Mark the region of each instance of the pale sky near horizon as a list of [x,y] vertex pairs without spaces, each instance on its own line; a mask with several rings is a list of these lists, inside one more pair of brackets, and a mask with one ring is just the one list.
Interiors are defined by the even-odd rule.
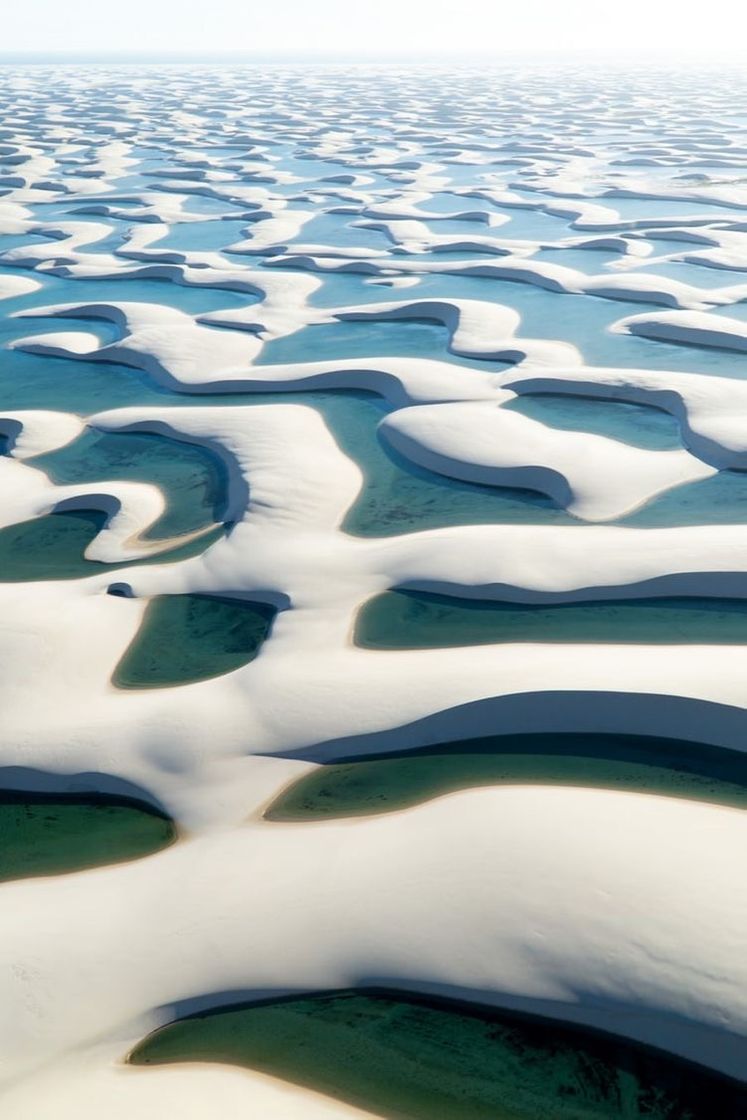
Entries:
[[126,0],[107,4],[100,0],[27,0],[9,5],[0,18],[0,52],[170,52],[209,53],[226,51],[269,54],[398,55],[473,53],[479,54],[608,52],[712,55],[741,49],[747,29],[747,3],[729,0],[705,8],[701,0],[549,0],[261,0]]

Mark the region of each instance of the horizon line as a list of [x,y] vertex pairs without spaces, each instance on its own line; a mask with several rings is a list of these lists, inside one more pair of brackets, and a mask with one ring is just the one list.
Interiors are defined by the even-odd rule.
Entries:
[[669,63],[698,61],[704,64],[732,61],[743,66],[743,55],[736,50],[706,51],[691,48],[663,51],[654,46],[620,51],[591,45],[570,50],[520,48],[497,50],[434,50],[418,52],[372,52],[289,50],[241,50],[227,49],[201,50],[193,48],[140,50],[128,48],[118,50],[91,48],[79,50],[51,49],[0,49],[0,65],[53,63],[58,62],[94,64],[121,63],[202,63],[210,64],[233,63],[250,65],[267,63],[346,64],[374,64],[389,65],[404,64],[471,63],[502,65],[519,61],[605,63]]

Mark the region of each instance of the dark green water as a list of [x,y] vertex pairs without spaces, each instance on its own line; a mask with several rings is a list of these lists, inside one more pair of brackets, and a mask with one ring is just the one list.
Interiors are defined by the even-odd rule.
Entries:
[[75,441],[56,451],[34,458],[30,465],[42,469],[55,484],[101,483],[112,479],[155,484],[163,491],[167,504],[166,512],[144,536],[154,539],[176,536],[203,528],[219,520],[226,489],[225,472],[219,460],[203,448],[161,435],[142,433],[105,433],[88,429]]
[[140,564],[172,562],[197,555],[222,536],[225,530],[220,526],[180,547],[136,561],[110,564],[87,560],[84,555],[85,550],[105,524],[107,515],[99,511],[78,510],[51,514],[0,529],[0,582],[76,579]]
[[420,592],[396,591],[383,593],[368,601],[359,611],[355,626],[355,641],[361,647],[373,649],[417,649],[506,642],[631,643],[681,644],[685,643],[744,644],[747,640],[747,602],[741,600],[696,598],[671,598],[590,602],[541,606],[481,600],[471,600]]
[[626,790],[715,803],[747,809],[747,755],[699,743],[632,736],[546,733],[488,737],[456,741],[416,750],[345,759],[320,766],[284,790],[266,811],[265,818],[272,821],[299,821],[378,814],[406,808],[457,790],[492,785],[555,785]]
[[318,1091],[391,1120],[736,1120],[744,1117],[745,1097],[739,1086],[664,1055],[618,1039],[539,1020],[524,1018],[460,1003],[424,1001],[402,994],[348,991],[205,1013],[161,1028],[136,1047],[129,1059],[135,1066],[183,1062],[219,1062],[248,1067]]
[[55,875],[139,858],[160,850],[174,842],[176,833],[173,822],[149,806],[120,798],[91,795],[54,795],[9,791],[0,791],[0,881],[43,875]]
[[276,611],[265,604],[212,596],[186,594],[159,596],[152,600],[146,610],[140,630],[115,670],[113,681],[119,688],[146,688],[161,687],[208,679],[233,671],[254,659],[268,634]]

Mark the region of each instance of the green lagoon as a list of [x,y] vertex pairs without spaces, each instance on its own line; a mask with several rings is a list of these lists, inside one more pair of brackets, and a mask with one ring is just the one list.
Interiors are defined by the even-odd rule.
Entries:
[[265,813],[269,821],[308,821],[385,813],[403,809],[458,790],[494,785],[555,785],[612,789],[708,802],[743,809],[747,808],[747,768],[742,753],[686,741],[606,734],[542,734],[496,735],[445,743],[409,751],[342,759],[322,765],[284,790]]
[[139,1067],[181,1062],[218,1062],[247,1067],[320,1092],[389,1120],[733,1120],[744,1117],[745,1098],[738,1085],[625,1041],[536,1019],[532,1020],[457,1002],[420,1000],[402,993],[346,991],[209,1012],[168,1025],[144,1040],[129,1057]]
[[168,817],[148,805],[125,798],[92,794],[74,794],[64,795],[4,790],[0,792],[0,881],[37,876],[51,876],[139,858],[158,851],[173,843],[176,838],[175,826]]
[[254,659],[268,634],[276,611],[265,604],[238,599],[192,594],[158,596],[148,604],[140,630],[115,670],[113,681],[119,688],[148,688],[172,686],[212,678],[235,670]]

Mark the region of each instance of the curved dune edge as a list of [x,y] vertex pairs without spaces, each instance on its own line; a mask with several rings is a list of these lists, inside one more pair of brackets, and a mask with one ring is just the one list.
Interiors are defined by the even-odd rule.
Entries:
[[[568,646],[490,646],[409,652],[364,651],[351,646],[352,624],[360,603],[391,586],[535,604],[686,595],[745,598],[747,583],[733,561],[746,539],[742,526],[655,530],[608,527],[468,526],[381,539],[351,538],[337,528],[362,485],[360,471],[338,448],[317,412],[295,404],[250,407],[124,409],[91,418],[102,430],[158,430],[221,448],[229,475],[229,502],[237,519],[231,531],[195,558],[70,581],[0,586],[6,618],[22,619],[30,641],[21,651],[14,633],[3,654],[7,685],[6,730],[0,734],[0,759],[29,764],[28,733],[33,734],[35,763],[59,768],[59,743],[73,743],[79,768],[97,770],[98,741],[106,739],[111,770],[153,791],[190,828],[229,817],[240,821],[262,799],[262,783],[245,753],[286,756],[309,747],[308,720],[313,718],[319,745],[356,737],[362,745],[380,735],[397,745],[412,725],[449,725],[450,713],[494,709],[512,730],[528,718],[532,696],[543,696],[550,729],[578,731],[590,728],[638,732],[647,719],[664,736],[704,739],[741,750],[743,735],[743,666],[747,647],[670,646],[665,659],[657,647],[604,645]],[[220,678],[152,696],[113,694],[109,679],[135,635],[149,598],[184,593],[246,597],[284,608],[258,658],[244,669]],[[332,708],[324,701],[329,677],[347,682]],[[39,711],[32,698],[38,686],[49,696],[55,716]],[[225,713],[217,739],[211,711]],[[157,751],[151,745],[153,726],[162,727]],[[227,799],[212,803],[216,781]],[[182,776],[176,789],[169,773],[174,765]],[[111,586],[132,598],[104,594]]]
[[[109,480],[100,487],[93,483],[54,485],[42,470],[22,462],[21,456],[0,458],[0,471],[4,492],[0,507],[0,528],[10,526],[55,512],[79,510],[96,510],[106,515],[106,522],[86,551],[86,558],[103,563],[116,564],[164,552],[198,539],[211,531],[213,526],[175,538],[147,539],[147,532],[166,512],[166,503],[162,492],[157,486],[146,483]],[[52,447],[46,446],[41,450],[51,450],[60,445],[56,443]],[[31,453],[35,455],[39,453],[38,445]]]
[[33,1089],[26,1082],[4,1094],[3,1101],[18,1120],[36,1120],[56,1117],[60,1120],[74,1120],[82,1115],[93,1117],[104,1113],[114,1120],[130,1120],[134,1114],[145,1120],[159,1120],[173,1110],[184,1120],[201,1120],[216,1110],[227,1120],[242,1120],[253,1112],[270,1120],[292,1120],[302,1117],[312,1120],[362,1120],[373,1115],[319,1094],[257,1072],[220,1065],[192,1065],[145,1070],[119,1064],[121,1045],[111,1044],[96,1049],[93,1055],[68,1057],[63,1066],[35,1073]]
[[[17,770],[11,779],[18,783],[12,789],[5,785],[0,790],[0,825],[4,836],[0,857],[0,881],[5,882],[78,873],[85,870],[130,862],[153,855],[176,842],[177,833],[172,821],[159,807],[139,798],[91,790],[89,783],[96,785],[99,779],[94,775],[70,783],[82,787],[77,792],[69,790],[51,792],[55,785],[43,776]],[[25,785],[30,778],[37,788],[29,789]]]
[[[4,1001],[14,1015],[15,1030],[6,1054],[16,1070],[108,1037],[121,1037],[128,1022],[141,1021],[157,1007],[189,999],[198,991],[286,992],[355,986],[359,982],[455,996],[607,1029],[739,1077],[746,1010],[733,948],[734,923],[746,904],[737,854],[744,841],[744,815],[711,806],[614,792],[521,787],[462,792],[391,817],[308,828],[300,845],[298,826],[257,824],[184,842],[143,862],[51,881],[9,884],[4,888],[9,915],[3,948],[24,968],[31,963],[46,976],[46,1038],[39,1040],[33,1013],[24,1007],[25,982],[21,973],[6,978]],[[306,875],[313,875],[316,889],[305,901],[303,926],[280,921]],[[236,871],[249,860],[263,868],[251,891],[236,892]],[[692,909],[691,876],[708,885],[708,906]],[[60,937],[69,948],[70,970],[61,976],[54,967]],[[81,960],[97,981],[81,991],[74,978]],[[109,967],[112,952],[124,942],[129,950],[115,971]],[[544,883],[542,895],[526,893],[528,879]],[[687,879],[676,872],[683,860],[691,871]],[[469,930],[470,954],[460,951]],[[445,891],[452,902],[447,912],[441,904]],[[190,939],[177,936],[189,921]]]
[[740,351],[747,351],[747,324],[741,320],[722,316],[711,315],[706,312],[684,311],[676,311],[656,314],[645,314],[627,317],[618,321],[613,328],[617,332],[635,334],[654,340]]
[[313,766],[282,789],[263,810],[262,819],[272,823],[304,823],[374,816],[407,810],[412,807],[459,791],[496,785],[554,785],[617,790],[702,801],[742,808],[747,799],[741,759],[707,745],[620,735],[541,735],[521,734],[477,738],[369,755],[339,756]]
[[738,380],[712,376],[629,369],[586,368],[582,371],[575,369],[560,369],[539,373],[517,371],[504,379],[505,388],[519,394],[548,393],[616,400],[648,406],[665,411],[679,421],[683,438],[689,448],[703,460],[721,468],[743,469],[746,461],[745,424],[747,417],[747,387]]
[[[416,300],[316,311],[305,306],[304,277],[287,273],[293,284],[276,292],[263,275],[244,282],[247,289],[266,291],[264,304],[192,317],[175,309],[139,303],[76,304],[45,307],[24,314],[107,319],[124,331],[122,341],[104,344],[87,331],[41,334],[17,340],[13,346],[31,353],[82,360],[113,360],[141,369],[168,387],[194,392],[277,391],[310,388],[356,388],[377,391],[395,406],[474,400],[508,401],[515,392],[571,392],[579,396],[603,396],[664,409],[680,420],[683,438],[692,454],[719,469],[744,467],[744,387],[739,380],[672,371],[599,368],[585,365],[580,354],[568,343],[524,338],[517,334],[520,318],[511,308],[476,300]],[[457,356],[515,362],[513,370],[493,373],[429,359],[396,357],[255,365],[266,341],[319,322],[412,320],[425,317],[441,323],[450,331],[450,348]],[[747,328],[741,321],[687,310],[625,317],[613,325],[614,332],[643,334],[647,338],[739,349]],[[257,330],[259,334],[207,329],[211,325]],[[202,271],[196,269],[197,283],[206,283]],[[544,438],[553,438],[552,430],[543,425]]]
[[579,1105],[599,1116],[619,1116],[623,1110],[652,1109],[657,1117],[677,1107],[699,1115],[715,1107],[726,1117],[738,1113],[740,1092],[737,1084],[707,1076],[704,1071],[631,1046],[621,1058],[622,1040],[588,1032],[561,1030],[543,1019],[508,1016],[493,1008],[388,989],[361,988],[344,991],[308,993],[256,1003],[206,1007],[191,1016],[174,1019],[142,1040],[127,1056],[131,1065],[157,1068],[174,1063],[215,1061],[262,1070],[389,1116],[402,1113],[427,1120],[435,1109],[456,1110],[466,1118],[484,1114],[486,1107],[500,1108],[510,1099],[514,1115],[528,1118],[547,1106],[559,1115],[576,1116]]
[[22,296],[39,289],[41,285],[37,280],[27,277],[4,274],[0,278],[0,300]]
[[379,428],[382,435],[396,450],[422,467],[459,479],[490,485],[517,486],[541,491],[576,516],[588,521],[615,520],[674,487],[715,475],[716,471],[685,451],[648,451],[599,436],[578,432],[562,432],[487,402],[460,402],[402,410],[384,419]]
[[102,483],[54,484],[39,466],[22,462],[63,447],[82,435],[86,425],[79,417],[71,414],[38,410],[4,411],[0,415],[0,434],[5,434],[10,444],[9,454],[0,458],[0,476],[4,477],[7,488],[0,503],[0,527],[6,527],[51,513],[77,510],[98,511],[106,515],[105,524],[85,551],[85,558],[99,563],[116,564],[168,552],[199,540],[213,532],[217,526],[213,523],[178,536],[149,538],[148,533],[166,511],[166,500],[159,487],[150,483],[109,480]]

